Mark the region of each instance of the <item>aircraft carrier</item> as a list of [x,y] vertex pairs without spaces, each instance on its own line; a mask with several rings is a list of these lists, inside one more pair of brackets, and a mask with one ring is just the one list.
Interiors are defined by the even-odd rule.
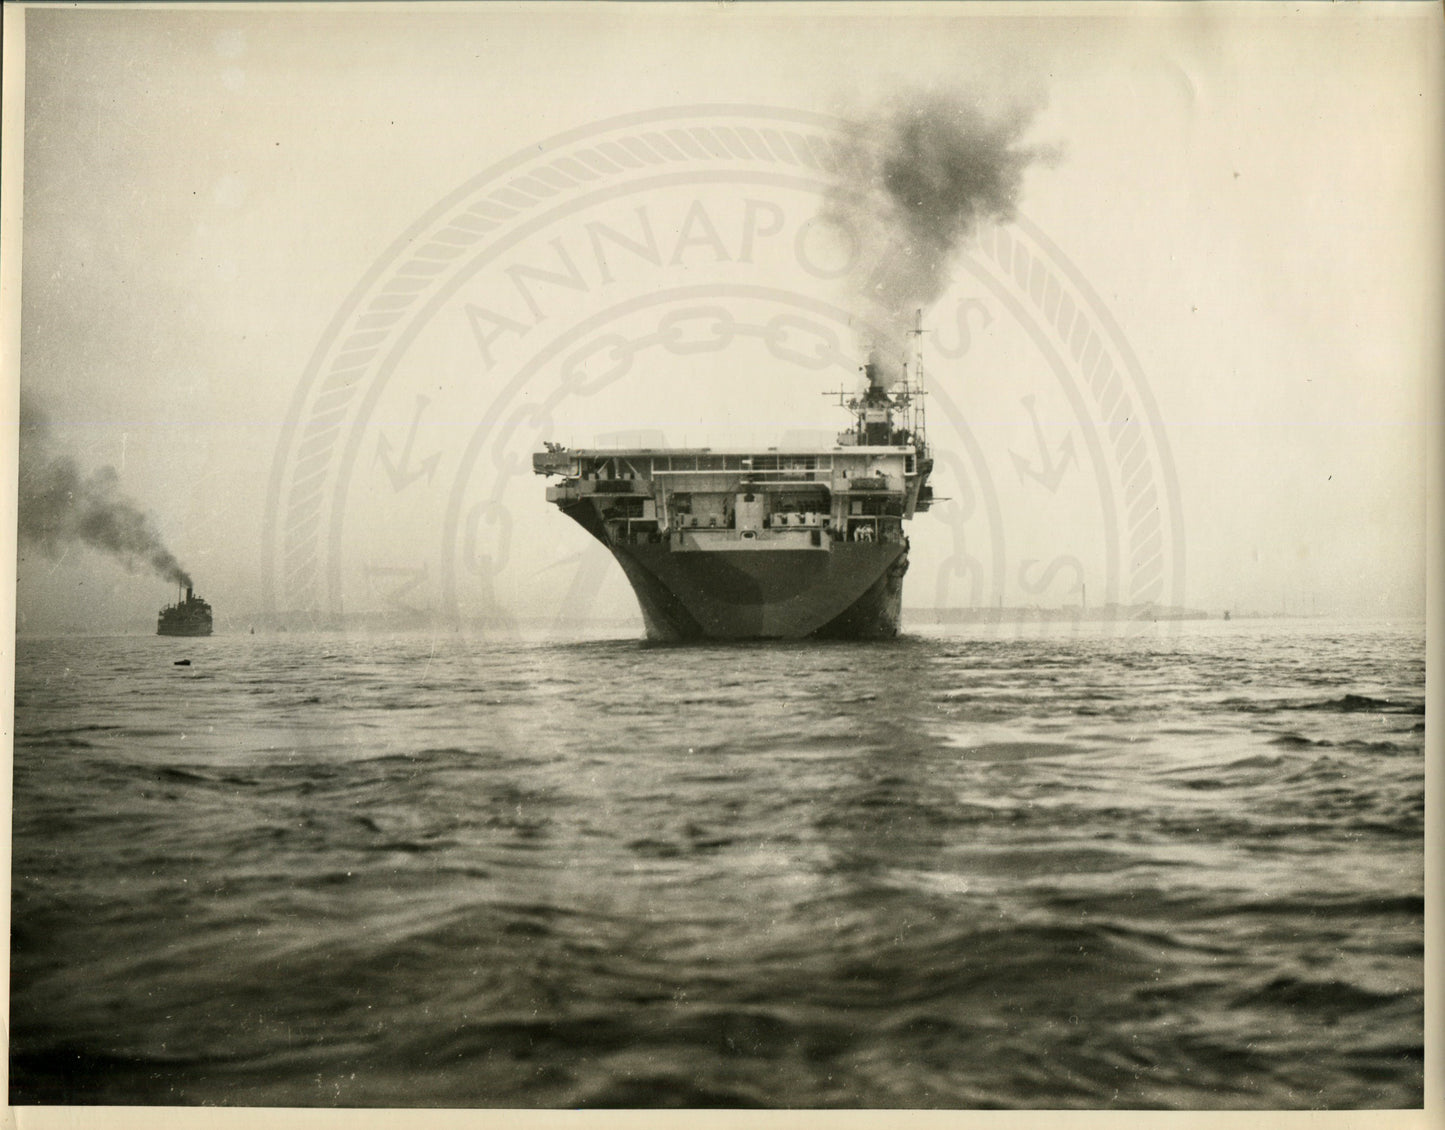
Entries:
[[901,381],[889,387],[876,364],[864,365],[865,391],[841,402],[855,420],[831,445],[724,451],[707,448],[568,449],[551,443],[533,456],[534,472],[562,480],[547,487],[547,499],[609,548],[637,594],[648,637],[660,641],[829,638],[884,639],[898,634],[909,544],[903,523],[930,505],[932,464],[925,436],[921,381],[911,386],[906,366]]

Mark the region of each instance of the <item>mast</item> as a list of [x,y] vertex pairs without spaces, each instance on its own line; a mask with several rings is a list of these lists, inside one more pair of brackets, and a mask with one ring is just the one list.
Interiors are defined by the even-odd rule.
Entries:
[[923,344],[924,331],[921,307],[917,309],[915,327],[911,332],[914,338],[913,382],[916,387],[912,391],[910,397],[913,418],[910,422],[910,427],[921,454],[927,451],[926,432],[926,407],[924,383]]

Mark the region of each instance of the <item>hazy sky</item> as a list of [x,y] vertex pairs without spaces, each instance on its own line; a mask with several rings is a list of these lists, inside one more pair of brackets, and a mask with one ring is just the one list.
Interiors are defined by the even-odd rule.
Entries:
[[[850,379],[840,364],[812,369],[750,330],[720,350],[639,352],[624,377],[572,398],[551,396],[568,342],[633,335],[706,307],[753,327],[788,313],[837,330],[848,353],[866,317],[828,267],[842,246],[814,226],[819,178],[703,155],[645,183],[638,176],[487,248],[411,326],[321,459],[325,498],[304,512],[305,424],[327,410],[308,374],[356,323],[348,297],[398,276],[407,232],[508,173],[621,129],[605,122],[634,113],[661,132],[786,122],[817,134],[922,92],[972,92],[993,105],[1034,107],[1027,140],[1055,154],[1027,169],[1013,228],[982,232],[925,322],[940,509],[914,522],[906,606],[963,601],[1054,604],[1140,595],[1141,555],[1163,554],[1163,599],[1209,609],[1422,616],[1427,392],[1440,366],[1441,34],[1436,4],[1103,8],[704,4],[376,11],[30,9],[24,16],[25,114],[21,386],[49,412],[53,442],[90,470],[110,464],[222,617],[242,626],[267,604],[362,611],[402,607],[525,616],[633,614],[622,573],[550,506],[524,462],[543,437],[578,443],[649,429],[675,444],[777,443],[783,432],[845,423],[818,393]],[[22,628],[38,631],[144,622],[169,595],[167,583],[77,547],[57,560],[22,545],[17,590]],[[1061,317],[1050,279],[1075,298],[1123,372],[1128,410],[1147,426],[1148,500],[1076,358],[1048,336]],[[1160,509],[1163,548],[1129,532],[1134,505]]]

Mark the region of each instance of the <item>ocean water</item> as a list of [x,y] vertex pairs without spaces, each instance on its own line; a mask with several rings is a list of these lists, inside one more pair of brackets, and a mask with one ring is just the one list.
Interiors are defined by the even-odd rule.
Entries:
[[299,634],[180,640],[136,636],[18,640],[14,783],[11,1101],[21,1103],[538,1107],[1348,1108],[1420,1106],[1423,1094],[1424,631],[1419,626],[1240,621],[1157,626],[1129,633],[1114,625],[921,631],[891,643],[652,647],[633,639],[549,640]]

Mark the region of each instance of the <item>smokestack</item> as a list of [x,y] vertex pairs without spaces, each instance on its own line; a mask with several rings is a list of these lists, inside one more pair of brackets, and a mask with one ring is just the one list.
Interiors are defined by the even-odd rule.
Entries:
[[70,456],[54,452],[47,417],[32,398],[22,393],[20,403],[18,510],[17,532],[21,540],[54,558],[71,544],[81,544],[103,552],[131,571],[146,568],[177,584],[190,586],[190,577],[164,543],[147,514],[121,492],[117,472],[106,466],[86,477]]
[[848,232],[860,250],[850,282],[857,297],[881,310],[880,337],[862,343],[888,386],[901,376],[901,367],[893,358],[900,355],[916,310],[932,305],[949,286],[955,253],[981,224],[1013,220],[1024,172],[1034,161],[1054,155],[1049,150],[1022,146],[1021,139],[1033,120],[1036,105],[1020,105],[991,113],[979,97],[933,93],[913,97],[858,125],[843,150],[841,167],[845,170],[825,201],[822,217]]

